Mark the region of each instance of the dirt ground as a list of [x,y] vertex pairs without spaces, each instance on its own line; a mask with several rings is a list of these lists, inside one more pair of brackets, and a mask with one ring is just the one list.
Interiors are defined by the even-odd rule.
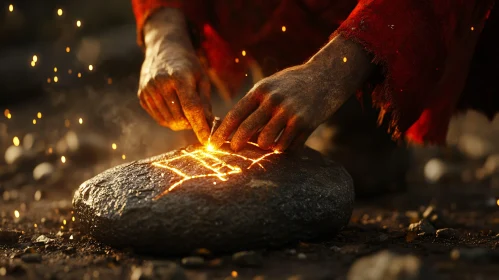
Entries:
[[[418,220],[422,207],[432,200],[430,194],[410,193],[381,197],[368,202],[358,202],[349,225],[337,235],[323,242],[313,243],[302,243],[280,249],[259,251],[263,257],[263,264],[251,268],[239,266],[233,262],[230,255],[207,257],[206,263],[194,268],[184,267],[188,279],[230,279],[237,271],[237,277],[243,279],[343,279],[352,263],[360,257],[385,249],[419,256],[435,271],[439,279],[496,279],[499,269],[496,264],[499,260],[495,254],[461,260],[452,255],[453,250],[464,248],[487,248],[494,251],[499,243],[499,213],[496,209],[497,205],[487,205],[487,196],[482,193],[453,193],[438,202],[437,209],[445,213],[440,219],[445,220],[446,226],[460,230],[456,237],[414,236],[407,232],[409,222]],[[181,257],[172,258],[138,255],[129,250],[114,249],[95,241],[78,230],[78,221],[72,221],[71,192],[64,192],[38,201],[26,202],[20,218],[15,218],[14,211],[19,208],[19,202],[2,203],[2,230],[13,229],[23,232],[19,241],[0,245],[0,273],[9,279],[129,279],[133,273],[144,261],[153,259],[181,263]],[[55,240],[46,244],[34,242],[41,234]],[[25,256],[31,252],[40,256],[40,260],[26,260]],[[21,192],[33,192],[24,188]]]
[[[0,179],[0,278],[7,279],[147,279],[145,271],[148,265],[153,265],[158,279],[215,279],[344,279],[351,266],[358,258],[386,249],[396,252],[415,255],[423,260],[440,279],[496,279],[499,272],[499,234],[499,193],[490,186],[495,184],[490,179],[468,181],[448,179],[438,184],[430,184],[421,179],[413,180],[406,192],[358,200],[350,224],[337,235],[320,242],[293,244],[286,248],[256,250],[263,261],[252,265],[236,263],[230,255],[211,256],[206,252],[192,253],[203,255],[204,262],[185,256],[171,257],[139,255],[128,249],[115,249],[99,243],[79,230],[77,217],[73,215],[71,204],[72,194],[80,183],[101,171],[122,162],[142,158],[184,146],[188,138],[185,134],[174,134],[155,125],[140,109],[133,90],[137,81],[132,79],[109,85],[104,79],[100,87],[86,87],[68,90],[49,89],[49,93],[38,99],[9,108],[11,118],[4,117],[1,122],[1,146],[5,151],[17,136],[24,152],[11,165],[2,160]],[[424,233],[408,231],[409,224],[419,222],[426,215],[435,229],[451,228],[436,233],[430,230]],[[38,179],[33,178],[33,168],[44,161],[52,166]],[[421,176],[421,163],[415,163],[415,176]],[[473,159],[469,164],[483,164],[484,159]],[[79,140],[76,146],[71,144],[75,137]],[[40,112],[44,115],[39,119],[36,112]]]

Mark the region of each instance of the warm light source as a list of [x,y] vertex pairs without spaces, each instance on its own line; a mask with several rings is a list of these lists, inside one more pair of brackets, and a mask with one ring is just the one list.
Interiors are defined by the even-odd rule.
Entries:
[[69,53],[71,49],[70,49],[69,45],[67,48],[66,46],[66,52]]
[[80,20],[77,20],[76,22],[76,26],[79,27],[81,27],[82,23]]
[[58,77],[56,76],[54,76],[53,80],[56,84],[58,81]]
[[246,51],[244,49],[242,52],[242,56],[246,56]]
[[19,218],[20,216],[20,214],[18,210],[15,210],[14,213],[15,218]]
[[115,150],[117,149],[117,144],[115,143],[112,144],[112,149]]
[[61,161],[62,163],[66,163],[66,157],[65,156],[61,156]]
[[40,112],[37,113],[37,118],[41,119],[42,117],[42,113]]
[[88,67],[89,71],[93,71],[94,68],[93,65],[89,65]]
[[346,63],[347,61],[347,57],[343,57],[343,62]]
[[[228,181],[231,175],[242,173],[244,169],[251,169],[254,165],[258,165],[260,168],[265,169],[261,163],[261,162],[271,155],[279,154],[279,151],[275,151],[267,153],[255,159],[238,154],[222,150],[215,149],[209,143],[206,147],[197,149],[189,152],[185,150],[181,150],[181,155],[168,159],[151,163],[154,166],[169,170],[180,177],[180,179],[172,184],[166,189],[155,197],[155,200],[160,198],[180,185],[189,180],[200,178],[209,178],[209,177],[223,181]],[[195,164],[207,169],[206,173],[190,174],[181,167],[184,165],[179,165],[177,164],[179,160],[183,161],[188,160],[192,160]],[[233,165],[229,163],[236,159],[241,159],[248,164],[245,166]],[[257,143],[247,142],[252,145],[258,147]]]
[[62,16],[63,14],[63,10],[62,9],[58,9],[57,12],[58,16]]
[[283,31],[281,32],[286,32],[287,29],[286,26],[282,26],[281,30]]
[[10,4],[8,8],[9,12],[13,12],[14,11],[14,7],[13,4]]
[[81,118],[79,118],[79,124],[83,124],[83,119]]

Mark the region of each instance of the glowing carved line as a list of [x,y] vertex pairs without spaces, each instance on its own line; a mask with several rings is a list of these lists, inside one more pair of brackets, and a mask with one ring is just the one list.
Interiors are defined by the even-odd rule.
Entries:
[[[251,163],[249,165],[246,169],[251,169],[255,164],[266,170],[260,162],[272,155],[278,154],[281,152],[276,151],[265,154],[256,159],[246,157],[239,154],[218,150],[199,149],[191,152],[182,151],[182,155],[169,159],[152,163],[156,167],[167,169],[181,177],[181,179],[171,185],[165,190],[154,198],[155,201],[185,182],[192,179],[213,177],[218,179],[221,181],[228,181],[230,175],[242,173],[243,172],[241,167],[236,165],[231,165],[216,155],[220,155],[240,158]],[[197,174],[193,175],[188,175],[171,164],[174,162],[188,157],[192,159],[199,165],[209,170],[214,173]],[[249,142],[249,144],[258,147],[256,143]],[[208,161],[212,161],[211,165]],[[226,169],[226,172],[221,170]]]

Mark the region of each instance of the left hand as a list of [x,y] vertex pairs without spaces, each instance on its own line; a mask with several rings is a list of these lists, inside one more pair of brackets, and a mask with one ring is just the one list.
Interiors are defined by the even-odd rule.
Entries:
[[[363,85],[371,68],[370,57],[360,45],[336,37],[308,62],[304,64],[286,69],[260,81],[246,94],[227,115],[211,139],[213,146],[218,147],[234,132],[231,142],[231,148],[236,151],[241,149],[250,139],[260,131],[258,138],[258,145],[263,149],[271,149],[283,151],[290,147],[294,148],[303,146],[308,137],[319,125],[325,121],[357,90]],[[342,59],[347,55],[351,55],[353,61],[346,63]]]

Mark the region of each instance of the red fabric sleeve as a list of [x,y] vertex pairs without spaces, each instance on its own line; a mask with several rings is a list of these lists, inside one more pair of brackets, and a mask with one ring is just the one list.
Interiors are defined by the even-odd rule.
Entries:
[[[382,66],[385,75],[384,82],[376,87],[372,95],[373,105],[381,108],[381,115],[390,116],[389,125],[392,134],[396,139],[403,133],[414,141],[419,142],[444,143],[448,122],[459,97],[459,92],[445,91],[435,91],[443,72],[449,54],[454,46],[456,34],[465,30],[469,31],[474,21],[485,21],[486,9],[491,9],[493,1],[478,0],[360,0],[354,10],[333,35],[340,34],[363,45],[365,49],[374,55],[374,62]],[[473,53],[474,45],[467,51]]]
[[210,5],[209,1],[197,0],[132,0],[133,11],[136,19],[137,31],[137,40],[139,45],[143,47],[143,35],[142,33],[143,27],[150,15],[154,13],[157,9],[165,7],[172,8],[177,8],[182,10],[188,20],[200,28],[207,21]]

